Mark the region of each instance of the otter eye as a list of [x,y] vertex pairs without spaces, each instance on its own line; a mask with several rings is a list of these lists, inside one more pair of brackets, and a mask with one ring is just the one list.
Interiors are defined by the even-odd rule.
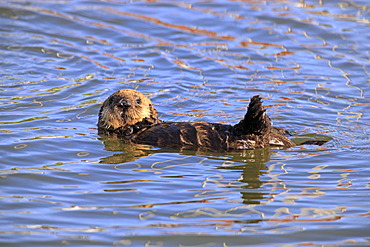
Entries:
[[139,98],[137,98],[136,101],[137,104],[141,104],[141,99]]

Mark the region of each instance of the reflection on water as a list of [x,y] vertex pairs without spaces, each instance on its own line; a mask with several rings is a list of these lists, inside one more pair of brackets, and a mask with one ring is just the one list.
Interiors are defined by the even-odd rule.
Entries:
[[[369,171],[367,162],[369,153],[369,52],[369,7],[366,1],[211,1],[15,1],[0,1],[0,125],[1,144],[0,154],[1,212],[0,243],[9,246],[39,246],[48,245],[190,246],[323,245],[368,245],[369,227],[368,221]],[[123,88],[137,89],[152,99],[162,119],[172,121],[204,121],[234,124],[243,116],[250,96],[260,94],[275,125],[287,128],[293,133],[296,142],[333,139],[322,146],[306,145],[284,150],[267,149],[228,153],[216,153],[187,150],[161,149],[143,145],[128,145],[116,140],[98,136],[96,125],[98,111],[103,100],[113,92]]]

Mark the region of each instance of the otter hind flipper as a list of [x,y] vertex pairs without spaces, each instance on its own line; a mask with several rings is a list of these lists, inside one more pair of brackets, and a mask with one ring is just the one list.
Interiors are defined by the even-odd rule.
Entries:
[[266,115],[265,110],[262,104],[262,101],[261,96],[257,95],[252,97],[248,107],[247,113],[245,114],[244,119],[239,122],[235,127],[242,130],[242,134],[250,134],[263,135],[269,132],[270,132],[272,126],[271,123],[270,118]]

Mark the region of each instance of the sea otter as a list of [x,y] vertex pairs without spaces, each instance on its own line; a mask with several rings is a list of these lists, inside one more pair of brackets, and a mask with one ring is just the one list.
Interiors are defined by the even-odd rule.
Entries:
[[99,113],[98,128],[99,134],[112,135],[120,138],[125,141],[141,144],[147,144],[160,147],[179,147],[217,151],[225,151],[263,148],[271,146],[275,146],[288,148],[297,145],[284,135],[288,132],[285,129],[272,126],[270,119],[265,113],[260,96],[253,96],[250,101],[247,112],[242,120],[235,125],[228,125],[215,123],[197,122],[178,122],[162,121],[158,119],[158,114],[151,101],[151,100],[138,91],[130,89],[124,89],[111,94],[104,102]]

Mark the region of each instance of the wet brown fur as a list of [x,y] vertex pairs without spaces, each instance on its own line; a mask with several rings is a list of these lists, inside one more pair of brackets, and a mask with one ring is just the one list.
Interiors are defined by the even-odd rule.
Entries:
[[221,124],[200,122],[163,122],[158,119],[158,115],[149,98],[137,91],[129,89],[123,89],[111,95],[104,102],[99,113],[98,128],[100,134],[114,135],[127,141],[137,143],[158,146],[185,147],[218,151],[223,151],[243,149],[253,149],[271,146],[291,147],[296,145],[284,135],[287,131],[285,129],[272,127],[270,119],[266,114],[259,96],[252,97],[246,114],[242,120],[234,126]]

